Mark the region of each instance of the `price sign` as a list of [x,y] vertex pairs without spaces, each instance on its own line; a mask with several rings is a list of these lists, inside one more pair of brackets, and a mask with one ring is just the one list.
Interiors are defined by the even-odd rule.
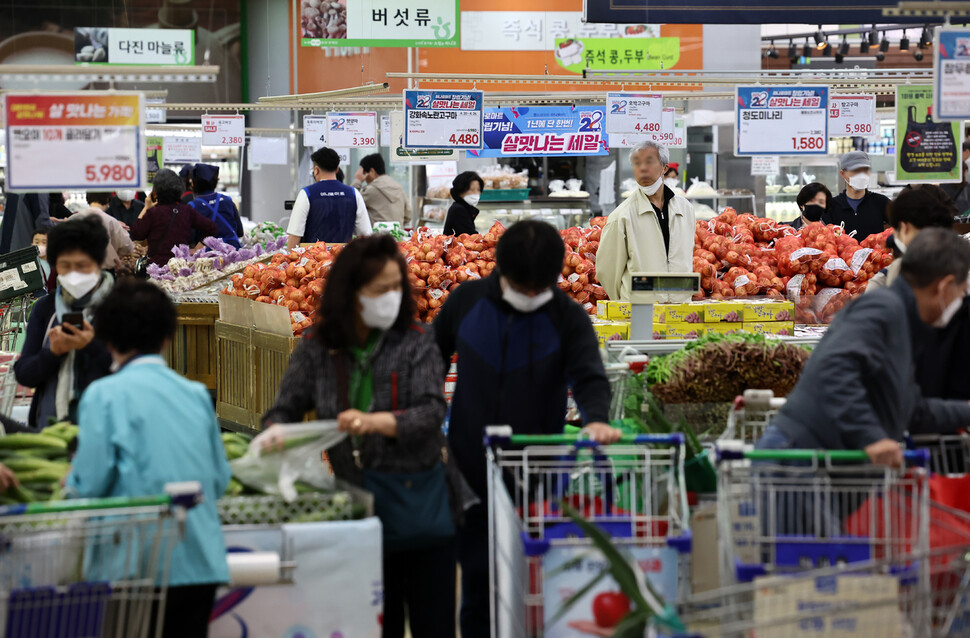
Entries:
[[670,148],[687,149],[687,134],[686,117],[675,117],[674,126],[674,139],[668,146]]
[[381,119],[381,145],[387,147],[391,146],[391,134],[390,117],[382,114]]
[[833,136],[860,137],[871,137],[879,134],[875,119],[875,95],[857,95],[853,96],[839,95],[834,95],[830,97],[829,116],[829,134]]
[[203,115],[202,120],[202,144],[206,146],[239,146],[245,143],[245,119],[244,115],[215,116]]
[[780,156],[762,156],[753,156],[751,159],[751,176],[768,176],[777,175],[780,170]]
[[7,165],[6,186],[10,191],[35,192],[74,190],[140,189],[146,185],[146,152],[143,142],[143,95],[138,93],[86,91],[82,93],[36,94],[7,93],[2,98],[6,137]]
[[201,162],[201,137],[173,136],[168,136],[163,138],[163,155],[167,164],[192,164]]
[[483,92],[476,91],[405,90],[404,95],[405,134],[404,144],[406,148],[451,149],[480,149],[483,145]]
[[735,155],[825,155],[828,151],[828,86],[741,86],[736,88],[735,113],[736,126]]
[[663,108],[659,122],[659,129],[655,132],[644,134],[612,134],[609,138],[611,147],[624,148],[634,147],[648,140],[672,148],[686,148],[685,126],[677,127],[674,108]]
[[[607,93],[607,112],[606,129],[608,135],[619,134],[647,134],[660,133],[662,129],[663,105],[662,94]],[[671,122],[670,129],[674,128]]]
[[326,117],[327,135],[327,144],[331,147],[349,148],[356,147],[372,147],[377,146],[376,113],[328,113]]
[[935,120],[959,120],[970,119],[970,31],[965,28],[937,28],[934,37],[934,71],[933,116]]
[[327,145],[327,116],[305,115],[303,119],[304,139],[304,147],[318,148]]
[[337,153],[339,157],[339,161],[341,165],[350,165],[350,148],[334,148],[333,150]]

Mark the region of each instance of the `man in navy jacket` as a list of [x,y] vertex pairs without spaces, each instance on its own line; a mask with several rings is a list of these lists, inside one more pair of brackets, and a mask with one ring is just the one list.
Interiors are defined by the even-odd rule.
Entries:
[[465,638],[489,637],[489,591],[486,464],[483,440],[486,425],[510,425],[516,434],[562,434],[568,389],[572,391],[590,438],[605,443],[618,441],[621,432],[607,425],[611,394],[592,324],[584,309],[556,287],[566,249],[560,236],[550,224],[532,219],[512,225],[496,245],[496,273],[483,280],[465,282],[450,295],[434,325],[439,346],[448,368],[453,353],[458,352],[458,379],[451,408],[449,444],[462,472],[482,502],[468,510],[464,527],[459,531],[459,557],[462,567],[461,635]]

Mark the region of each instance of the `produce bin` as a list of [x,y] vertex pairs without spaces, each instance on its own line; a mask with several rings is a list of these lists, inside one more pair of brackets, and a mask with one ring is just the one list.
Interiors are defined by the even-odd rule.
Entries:
[[217,401],[216,412],[220,418],[251,429],[256,427],[255,412],[256,404],[255,365],[254,361],[255,353],[252,328],[216,321],[214,325],[217,359]]
[[181,303],[176,306],[177,314],[177,322],[175,335],[171,345],[165,351],[165,358],[171,368],[191,380],[202,383],[211,390],[215,390],[217,386],[215,323],[219,314],[218,303]]
[[255,393],[252,419],[253,427],[259,428],[261,417],[272,407],[277,395],[283,375],[288,365],[290,356],[300,341],[300,337],[290,337],[254,330],[252,334],[252,341],[254,348],[254,364],[253,377],[255,381]]

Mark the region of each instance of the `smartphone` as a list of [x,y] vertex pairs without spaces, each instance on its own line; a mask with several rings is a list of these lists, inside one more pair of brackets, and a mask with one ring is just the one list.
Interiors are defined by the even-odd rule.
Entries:
[[62,324],[69,324],[73,326],[78,330],[82,330],[84,326],[84,317],[83,312],[72,312],[70,313],[64,313],[62,320]]

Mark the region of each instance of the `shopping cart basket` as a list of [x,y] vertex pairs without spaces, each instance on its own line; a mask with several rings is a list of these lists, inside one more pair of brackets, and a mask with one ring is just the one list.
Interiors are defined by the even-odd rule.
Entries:
[[719,438],[723,440],[740,440],[746,443],[755,444],[770,424],[771,420],[785,404],[785,398],[775,398],[772,390],[746,390],[743,395],[736,398],[733,407],[728,416],[728,422],[724,433]]
[[168,576],[172,550],[179,541],[188,510],[200,499],[201,487],[196,483],[166,485],[166,494],[152,497],[85,499],[0,507],[0,611],[2,635],[8,638],[34,636],[48,638],[144,638],[161,635]]
[[930,455],[929,469],[933,472],[949,476],[967,474],[970,470],[970,436],[966,433],[958,433],[944,435],[938,434],[912,435],[907,442],[907,446],[914,449],[926,449]]
[[[620,443],[602,447],[576,436],[514,436],[508,427],[489,427],[486,442],[488,461],[492,635],[504,638],[563,635],[566,625],[575,621],[568,616],[550,627],[546,623],[558,613],[564,599],[577,592],[603,565],[603,559],[592,548],[592,544],[567,515],[561,503],[567,503],[582,516],[608,533],[616,545],[623,546],[663,598],[673,600],[687,587],[691,543],[684,476],[684,440],[681,434],[624,436]],[[580,601],[575,607],[588,610],[590,603]],[[592,600],[597,592],[590,590],[587,597]]]

